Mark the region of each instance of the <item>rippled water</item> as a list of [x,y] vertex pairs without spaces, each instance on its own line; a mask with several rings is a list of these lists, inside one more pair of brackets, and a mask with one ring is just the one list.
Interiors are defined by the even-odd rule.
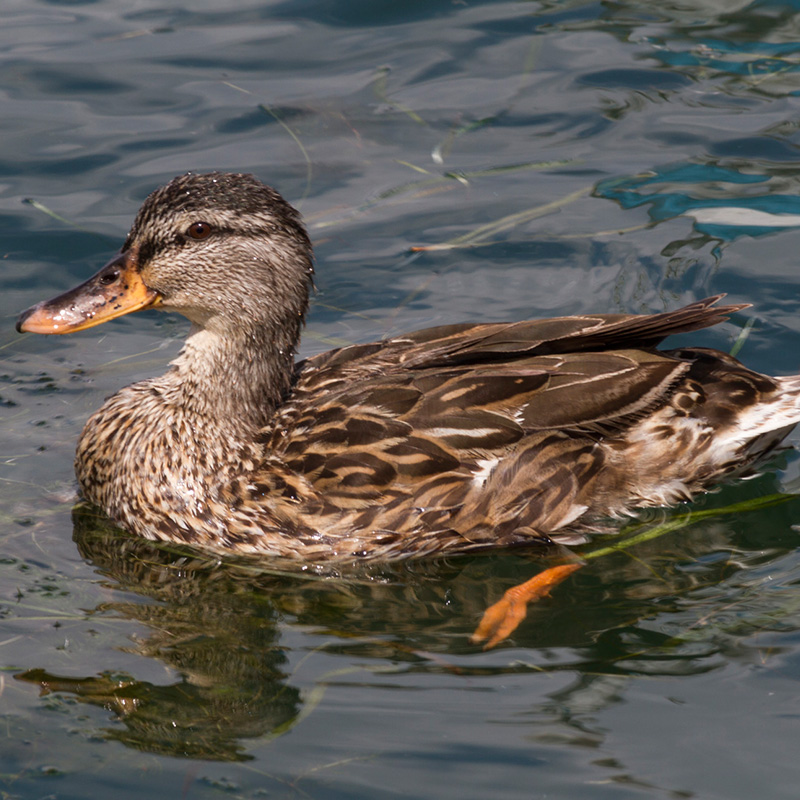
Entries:
[[1,791],[9,797],[357,797],[796,798],[800,773],[797,761],[800,593],[798,457],[790,450],[759,477],[698,501],[694,521],[644,543],[593,560],[536,606],[510,640],[485,653],[467,640],[486,605],[542,567],[542,560],[505,554],[375,569],[333,580],[177,555],[130,539],[73,506],[72,450],[84,420],[106,395],[133,379],[157,373],[179,348],[185,322],[148,312],[62,339],[15,335],[12,323],[21,308],[79,282],[118,248],[139,203],[154,187],[183,170],[253,170],[301,208],[317,246],[318,282],[302,354],[437,323],[604,311],[656,311],[720,291],[754,308],[691,341],[730,350],[761,371],[786,374],[800,369],[797,257],[800,246],[800,16],[794,3],[698,2],[236,2],[231,10],[203,0],[170,10],[148,0],[5,0],[1,30],[0,221],[3,302],[0,501]]

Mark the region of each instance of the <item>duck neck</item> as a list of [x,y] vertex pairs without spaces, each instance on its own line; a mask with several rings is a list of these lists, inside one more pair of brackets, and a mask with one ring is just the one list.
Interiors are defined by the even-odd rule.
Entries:
[[275,410],[282,401],[290,387],[293,369],[295,345],[299,334],[299,321],[293,330],[255,327],[248,331],[238,330],[232,334],[221,334],[209,328],[193,327],[180,354],[163,377],[164,397],[188,417],[197,417],[199,421],[212,422],[214,427],[225,429],[229,436],[250,442],[254,434],[268,424]]

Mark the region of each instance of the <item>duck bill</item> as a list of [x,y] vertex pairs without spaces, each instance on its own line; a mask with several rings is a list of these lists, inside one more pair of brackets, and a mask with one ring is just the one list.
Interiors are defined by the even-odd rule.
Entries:
[[83,330],[132,312],[158,306],[162,300],[159,293],[145,285],[137,268],[135,254],[129,251],[116,257],[84,283],[52,299],[38,303],[21,314],[16,325],[17,331],[45,334],[63,334]]

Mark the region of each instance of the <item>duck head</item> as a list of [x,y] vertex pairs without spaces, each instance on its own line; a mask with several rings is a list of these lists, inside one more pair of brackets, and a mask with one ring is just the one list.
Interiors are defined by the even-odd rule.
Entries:
[[313,272],[311,244],[296,210],[275,191],[250,175],[221,173],[189,174],[177,177],[151,194],[144,202],[119,254],[86,282],[50,300],[40,302],[19,315],[17,331],[57,335],[82,330],[140,309],[157,308],[177,312],[187,317],[195,327],[225,336],[236,334],[249,335],[265,327],[299,329],[307,307]]

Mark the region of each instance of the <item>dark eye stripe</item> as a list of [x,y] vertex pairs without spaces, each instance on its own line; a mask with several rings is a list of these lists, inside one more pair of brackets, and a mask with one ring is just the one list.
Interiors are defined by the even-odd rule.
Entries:
[[[195,241],[200,241],[191,236],[190,228],[197,223],[193,223],[181,232],[176,233],[173,238],[166,239],[154,239],[150,238],[143,241],[138,245],[138,260],[140,267],[165,250],[172,248],[182,248],[190,245]],[[263,231],[257,230],[247,231],[216,225],[212,226],[207,222],[212,229],[212,233],[215,238],[224,235],[239,237],[245,239],[263,240]],[[130,242],[125,242],[129,248],[135,240],[135,236]]]

